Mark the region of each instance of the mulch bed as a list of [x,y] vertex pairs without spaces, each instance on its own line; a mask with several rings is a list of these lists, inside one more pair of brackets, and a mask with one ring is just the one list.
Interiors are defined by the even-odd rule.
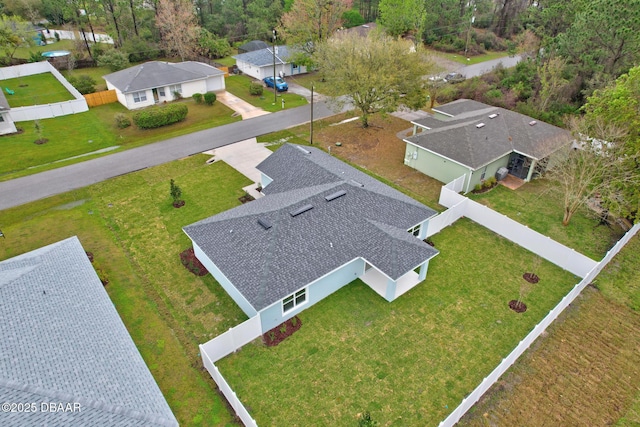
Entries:
[[299,330],[302,325],[301,320],[296,316],[292,317],[294,318],[289,319],[281,324],[263,334],[263,341],[266,345],[270,347],[278,345],[278,344],[298,330]]
[[239,198],[238,200],[243,204],[255,200],[255,198],[247,193],[246,194]]
[[49,141],[48,140],[47,138],[40,138],[42,139],[38,139],[34,141],[35,144],[40,145],[44,144]]
[[189,271],[198,276],[204,276],[209,273],[204,266],[196,257],[194,253],[194,249],[192,248],[187,249],[180,254],[180,258],[182,263]]
[[523,279],[530,283],[535,284],[539,282],[539,278],[536,274],[532,273],[524,273],[523,275]]
[[522,313],[526,311],[527,309],[527,305],[522,302],[520,302],[516,300],[511,300],[509,303],[509,308],[513,310],[518,313]]
[[179,208],[185,205],[185,201],[183,200],[179,200],[181,201],[173,202],[172,204],[174,208]]
[[86,254],[91,263],[95,262],[94,261],[94,256],[92,252],[88,251],[86,251]]

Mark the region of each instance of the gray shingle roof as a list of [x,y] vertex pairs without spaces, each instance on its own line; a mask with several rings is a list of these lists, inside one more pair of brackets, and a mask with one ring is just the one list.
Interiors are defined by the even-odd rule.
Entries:
[[[515,151],[538,160],[546,157],[571,142],[571,134],[567,130],[536,120],[535,125],[531,126],[532,118],[515,112],[469,100],[460,100],[438,107],[438,111],[455,112],[455,116],[447,120],[440,120],[432,116],[412,122],[428,129],[405,140],[439,154],[474,169],[478,169],[499,158]],[[488,116],[493,114],[498,114],[493,119]],[[476,127],[483,122],[483,127]]]
[[103,76],[105,80],[109,82],[123,93],[127,93],[199,80],[205,79],[209,77],[224,74],[224,72],[216,68],[206,64],[198,62],[190,61],[178,63],[172,63],[156,61],[151,61]]
[[[306,147],[307,155],[295,146],[286,144],[257,167],[275,181],[262,189],[267,196],[185,227],[184,231],[208,256],[251,304],[258,311],[284,298],[303,286],[321,277],[354,259],[362,257],[394,280],[437,254],[437,250],[406,232],[409,228],[435,215],[435,211],[425,206],[317,149]],[[313,205],[312,209],[294,217],[290,213],[304,205]],[[329,202],[324,197],[343,190],[346,194]],[[257,222],[262,218],[273,226],[266,230]]]
[[[100,425],[121,426],[142,425],[175,426],[177,422],[91,265],[76,236],[22,255],[0,262],[0,391],[1,402],[35,402],[39,410],[31,413],[0,413],[0,424],[20,426],[29,425]],[[40,405],[47,402],[77,402],[82,406],[79,412],[52,413],[40,411]]]
[[[233,56],[237,61],[243,61],[260,67],[261,66],[272,65],[274,60],[273,55],[273,47],[266,48],[240,54]],[[283,45],[284,46],[277,46],[276,56],[276,64],[285,64],[289,62],[288,60],[292,52],[289,51],[288,47]]]
[[253,40],[238,47],[238,51],[241,52],[249,52],[258,50],[268,48],[269,45],[265,42],[260,40]]

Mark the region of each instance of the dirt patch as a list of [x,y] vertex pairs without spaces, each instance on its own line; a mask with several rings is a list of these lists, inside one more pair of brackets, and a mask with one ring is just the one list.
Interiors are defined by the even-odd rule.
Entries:
[[516,312],[517,313],[521,313],[526,312],[527,308],[526,304],[520,301],[515,300],[511,300],[509,303],[509,308]]
[[535,284],[539,282],[539,278],[536,274],[528,272],[523,274],[523,279],[530,283]]
[[269,347],[278,345],[281,342],[301,328],[302,324],[301,320],[296,316],[292,317],[294,318],[289,319],[276,327],[266,332],[263,336],[263,342]]
[[[369,128],[363,129],[359,120],[325,127],[314,133],[314,140],[326,151],[330,146],[331,154],[385,178],[392,183],[404,187],[409,195],[433,208],[437,208],[440,191],[442,183],[431,178],[414,169],[404,165],[406,143],[396,135],[409,129],[413,126],[408,121],[392,116],[382,118],[375,114],[371,119]],[[336,146],[335,142],[342,142],[341,146]]]
[[195,255],[193,247],[191,247],[181,253],[180,256],[181,262],[189,271],[198,276],[205,276],[208,272],[204,265],[199,261]]
[[184,200],[180,200],[178,201],[172,203],[172,204],[174,208],[180,208],[184,206],[185,205],[185,201]]

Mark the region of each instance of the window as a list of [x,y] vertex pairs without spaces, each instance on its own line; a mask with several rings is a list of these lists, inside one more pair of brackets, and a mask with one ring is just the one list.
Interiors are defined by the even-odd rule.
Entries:
[[169,92],[172,94],[176,92],[182,94],[182,89],[181,84],[177,84],[179,85],[171,85],[169,88]]
[[165,95],[165,88],[163,87],[159,88],[158,87],[158,91],[159,95],[164,97]]
[[296,63],[292,63],[292,68],[293,70],[297,70],[298,69],[298,65]]
[[283,314],[305,303],[306,301],[306,288],[286,297],[282,302]]
[[134,102],[136,103],[143,102],[147,100],[146,91],[138,91],[140,92],[136,92],[132,93]]
[[421,226],[420,224],[417,225],[409,229],[408,232],[415,236],[415,237],[419,237]]

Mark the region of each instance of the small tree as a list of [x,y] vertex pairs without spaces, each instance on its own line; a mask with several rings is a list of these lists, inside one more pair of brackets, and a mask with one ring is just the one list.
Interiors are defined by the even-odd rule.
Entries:
[[359,417],[358,422],[358,427],[375,427],[379,425],[379,423],[371,418],[370,412],[366,411],[358,415],[360,416]]
[[77,77],[69,77],[68,80],[81,94],[89,94],[95,92],[95,88],[96,82],[91,76],[87,75],[81,75]]
[[178,207],[183,205],[184,204],[182,198],[181,200],[182,192],[181,188],[177,185],[175,183],[173,179],[171,179],[170,182],[170,195],[172,199],[174,207]]
[[118,71],[127,68],[129,65],[129,59],[127,54],[121,51],[114,49],[110,49],[98,57],[97,64],[102,67],[104,66],[108,67],[112,71]]

